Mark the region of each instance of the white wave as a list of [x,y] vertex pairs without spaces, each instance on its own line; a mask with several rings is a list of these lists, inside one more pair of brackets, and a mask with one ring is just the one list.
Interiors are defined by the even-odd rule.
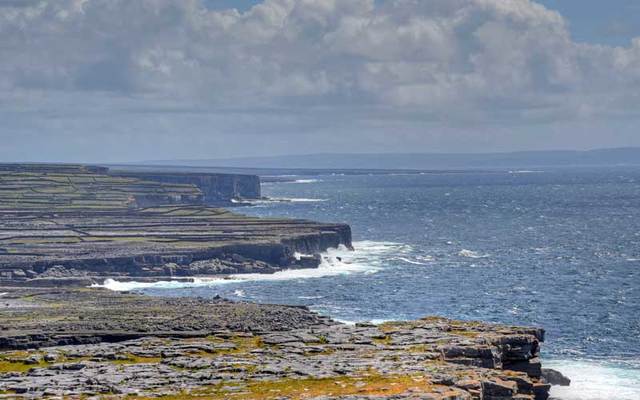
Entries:
[[216,284],[231,283],[231,280],[222,278],[193,278],[189,280],[179,280],[147,282],[131,281],[120,281],[108,278],[101,284],[92,284],[91,287],[97,287],[104,288],[115,291],[128,291],[144,289],[175,289],[195,287],[210,286]]
[[626,261],[632,262],[639,261],[640,261],[640,258],[627,258]]
[[376,270],[368,270],[363,272],[364,275],[369,275],[374,274],[378,271]]
[[293,269],[279,271],[272,274],[262,274],[258,273],[250,274],[236,274],[229,277],[230,279],[238,281],[279,281],[317,278],[330,276],[345,275],[356,273],[362,273],[377,270],[376,266],[365,262],[366,257],[361,254],[362,250],[358,247],[353,251],[348,250],[345,246],[341,246],[337,249],[330,249],[322,255],[322,259],[318,268]]
[[428,256],[424,256],[420,258],[423,261],[419,261],[410,259],[406,257],[396,257],[396,259],[400,260],[407,263],[415,265],[429,265],[429,263],[427,262],[422,262],[425,261],[432,261],[433,259],[432,257]]
[[413,250],[412,246],[400,243],[394,242],[368,241],[360,241],[352,243],[356,251],[356,252],[366,256],[376,256],[402,254],[408,253]]
[[282,202],[291,202],[295,203],[297,202],[301,203],[312,202],[323,202],[328,201],[328,199],[310,198],[277,198],[274,200]]
[[507,172],[510,174],[521,174],[538,173],[544,173],[544,171],[536,170],[512,170]]
[[334,319],[337,321],[344,324],[349,325],[354,325],[357,323],[364,323],[362,322],[370,323],[375,325],[379,325],[392,321],[397,321],[401,319],[372,319],[368,320],[364,319],[360,320],[352,320],[338,319]]
[[313,300],[317,299],[321,299],[325,297],[326,296],[298,296],[299,299]]
[[328,199],[310,198],[294,198],[277,197],[273,198],[269,198],[254,200],[248,200],[243,202],[253,205],[264,205],[282,203],[304,203],[323,202],[328,201]]
[[322,180],[318,179],[298,179],[293,181],[287,182],[282,182],[285,183],[304,184],[306,184],[322,182]]
[[475,251],[470,250],[466,249],[461,249],[463,250],[459,251],[458,255],[462,257],[478,259],[479,258],[486,258],[490,256],[487,254],[481,254]]
[[640,399],[640,365],[628,367],[608,362],[591,361],[551,360],[545,361],[544,366],[558,370],[571,379],[571,383],[569,387],[553,386],[551,390],[551,397],[560,400],[602,400],[606,399],[625,400],[635,400]]
[[304,257],[311,257],[311,255],[298,252],[295,252],[294,255],[293,255],[296,260],[299,261]]
[[153,282],[119,281],[107,278],[102,285],[95,284],[91,287],[102,287],[116,291],[128,291],[140,289],[172,289],[202,287],[210,287],[232,283],[281,281],[307,279],[360,273],[367,274],[376,273],[384,264],[384,257],[399,252],[407,251],[411,247],[399,243],[385,242],[362,241],[353,243],[355,250],[352,251],[343,246],[337,249],[330,249],[322,255],[322,261],[318,268],[294,269],[288,269],[269,274],[254,273],[250,274],[234,274],[220,278],[216,277],[208,278],[196,278],[186,281],[163,281]]
[[370,322],[375,325],[379,325],[392,321],[396,321],[400,319],[372,319]]
[[246,297],[245,292],[244,290],[239,290],[239,289],[234,291],[234,295],[238,297],[242,297],[242,298]]

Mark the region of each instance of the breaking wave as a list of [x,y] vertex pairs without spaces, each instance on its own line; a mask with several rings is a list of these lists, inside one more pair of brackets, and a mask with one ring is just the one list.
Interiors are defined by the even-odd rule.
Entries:
[[265,205],[281,203],[306,203],[323,202],[328,201],[328,199],[308,198],[294,198],[276,197],[271,198],[258,199],[246,200],[232,200],[233,203],[237,203],[253,205]]
[[424,266],[432,264],[433,260],[435,259],[431,256],[416,256],[415,259],[411,259],[407,257],[398,256],[396,259],[404,262],[407,263],[415,265],[424,265]]
[[475,251],[470,250],[466,249],[462,249],[458,254],[459,256],[469,258],[486,258],[490,256],[487,254],[481,254]]
[[294,269],[288,269],[269,274],[254,273],[250,274],[234,274],[223,277],[201,277],[184,280],[159,281],[155,282],[122,281],[107,279],[101,284],[95,284],[91,287],[101,287],[116,291],[127,291],[147,289],[175,289],[201,287],[209,287],[233,283],[281,281],[317,278],[358,273],[369,274],[376,273],[384,264],[385,257],[394,254],[407,246],[398,243],[386,242],[363,241],[354,243],[354,250],[352,251],[343,246],[336,249],[330,249],[322,255],[322,261],[318,268]]
[[571,383],[569,387],[553,386],[551,390],[551,397],[560,400],[601,400],[605,399],[628,400],[635,400],[640,399],[640,362],[635,362],[633,366],[626,363],[618,363],[599,361],[550,360],[544,362],[544,366],[558,370],[571,379]]
[[322,180],[316,179],[299,179],[289,182],[284,182],[286,183],[305,184],[322,182]]

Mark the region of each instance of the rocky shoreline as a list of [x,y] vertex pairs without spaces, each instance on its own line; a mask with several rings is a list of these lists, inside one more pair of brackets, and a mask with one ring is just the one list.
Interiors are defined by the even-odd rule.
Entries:
[[320,253],[332,247],[344,246],[351,247],[351,228],[345,224],[282,219],[262,219],[240,215],[207,205],[207,200],[232,200],[234,195],[259,193],[254,184],[258,177],[217,174],[198,176],[190,174],[109,174],[105,168],[67,165],[0,165],[0,282],[30,286],[63,285],[86,285],[90,279],[99,280],[110,277],[176,277],[249,273],[270,273],[289,268],[316,268],[320,262]]
[[122,398],[291,399],[485,399],[547,399],[550,385],[544,381],[539,354],[545,331],[539,329],[456,321],[434,317],[414,321],[348,325],[338,323],[301,307],[230,302],[224,299],[160,298],[96,289],[32,289],[0,288],[0,397],[15,398],[67,397],[72,398]]
[[256,193],[256,177],[154,173],[110,173],[107,168],[76,165],[0,165],[0,398],[69,398],[76,399],[121,398],[289,400],[300,399],[410,399],[543,400],[549,397],[550,382],[567,383],[561,375],[543,371],[539,356],[544,330],[429,317],[415,321],[346,325],[316,314],[304,307],[233,302],[219,298],[161,298],[87,287],[108,278],[144,280],[187,279],[196,276],[221,276],[240,273],[272,273],[285,269],[319,267],[322,251],[340,246],[351,247],[351,230],[347,224],[247,217],[207,205],[207,201],[231,201],[233,196]]

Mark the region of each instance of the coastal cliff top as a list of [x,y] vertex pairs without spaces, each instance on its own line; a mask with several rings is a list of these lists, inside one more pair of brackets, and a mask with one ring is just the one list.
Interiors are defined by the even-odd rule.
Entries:
[[149,198],[167,204],[185,201],[197,202],[203,193],[195,185],[161,183],[125,177],[114,177],[107,175],[97,167],[69,165],[29,165],[21,164],[9,165],[0,165],[0,214],[21,216],[43,214],[70,214],[126,211],[137,206],[137,202]]
[[[0,164],[0,282],[9,281],[67,277],[82,279],[88,276],[176,276],[215,275],[248,272],[274,272],[285,267],[316,267],[319,262],[318,256],[303,263],[294,257],[295,252],[316,255],[330,247],[351,244],[350,228],[343,224],[325,224],[308,221],[249,217],[205,205],[207,197],[234,196],[237,190],[227,188],[224,183],[209,182],[205,189],[190,183],[157,181],[106,174],[106,168],[77,165],[19,164]],[[259,186],[248,191],[259,193]]]
[[305,308],[230,302],[222,299],[166,299],[92,289],[70,289],[58,290],[1,288],[0,329],[0,393],[17,397],[52,395],[142,398],[271,399],[493,399],[545,399],[549,386],[542,381],[538,355],[543,334],[539,329],[456,321],[435,317],[405,322],[391,322],[380,325],[367,324],[344,325],[314,314]]

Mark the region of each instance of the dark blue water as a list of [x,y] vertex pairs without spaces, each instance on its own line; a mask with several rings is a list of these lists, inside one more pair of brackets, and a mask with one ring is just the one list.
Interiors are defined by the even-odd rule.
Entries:
[[[621,168],[605,170],[568,170],[531,173],[485,173],[363,176],[319,176],[300,183],[270,183],[263,187],[264,194],[273,197],[309,200],[296,202],[265,204],[239,210],[251,215],[298,217],[324,221],[347,222],[352,226],[356,250],[342,274],[312,278],[298,276],[268,281],[252,280],[213,286],[147,290],[172,295],[220,295],[261,302],[304,304],[320,312],[342,320],[410,319],[430,315],[545,327],[548,332],[545,354],[548,358],[568,360],[605,360],[636,368],[640,359],[640,169]],[[631,383],[640,385],[640,371],[635,369]],[[332,264],[324,267],[328,273],[346,266]]]

